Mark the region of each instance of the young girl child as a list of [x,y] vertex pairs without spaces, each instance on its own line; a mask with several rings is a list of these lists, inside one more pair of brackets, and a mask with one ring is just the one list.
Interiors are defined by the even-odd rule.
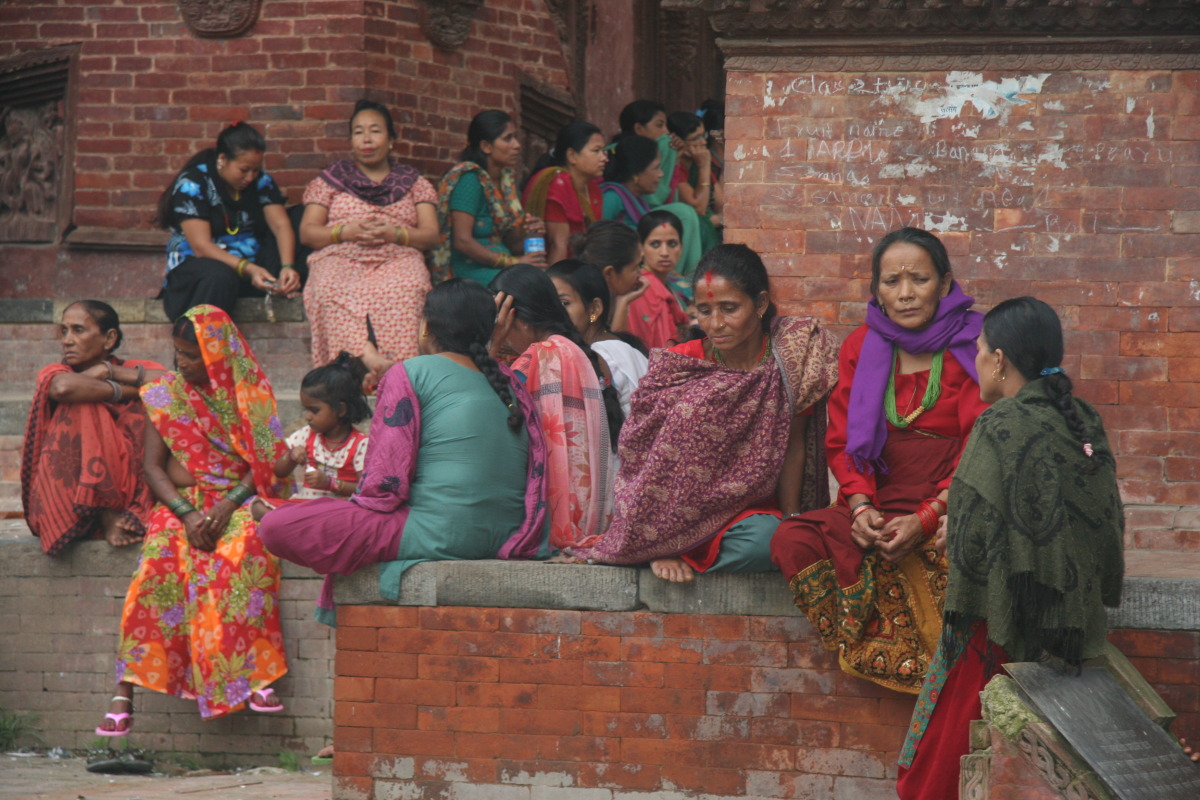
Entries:
[[361,389],[366,370],[362,363],[343,350],[332,363],[309,372],[302,381],[300,396],[307,424],[285,439],[289,449],[273,466],[277,477],[288,477],[299,465],[305,465],[303,485],[293,496],[292,500],[307,500],[322,497],[348,497],[354,493],[364,467],[368,436],[355,429],[354,425],[368,418],[371,412]]
[[678,217],[669,211],[657,210],[648,213],[639,221],[637,233],[641,240],[641,256],[644,269],[642,280],[650,286],[644,293],[629,305],[629,330],[640,338],[650,348],[660,348],[672,346],[688,339],[686,331],[691,321],[686,309],[688,298],[680,284],[683,280],[674,272],[681,251],[682,225]]

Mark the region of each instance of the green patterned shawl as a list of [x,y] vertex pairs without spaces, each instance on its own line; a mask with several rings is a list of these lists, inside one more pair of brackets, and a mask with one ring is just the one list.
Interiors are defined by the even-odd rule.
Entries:
[[1072,401],[1088,433],[1094,454],[1090,459],[1054,404],[1043,379],[1026,384],[1015,397],[1000,400],[978,418],[949,490],[948,553],[952,567],[945,606],[947,634],[978,620],[986,620],[991,641],[1003,647],[1014,661],[1033,660],[1046,653],[1076,665],[1099,654],[1108,630],[1103,606],[1119,605],[1124,568],[1123,555],[1124,516],[1115,477],[1115,462],[1098,413],[1083,400]]

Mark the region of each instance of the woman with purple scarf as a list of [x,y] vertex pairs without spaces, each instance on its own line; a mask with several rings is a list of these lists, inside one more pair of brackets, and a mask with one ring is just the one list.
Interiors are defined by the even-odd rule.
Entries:
[[[398,597],[401,577],[408,568],[421,561],[500,558],[531,558],[538,555],[546,519],[546,444],[531,396],[512,372],[487,354],[497,308],[490,293],[475,281],[454,279],[439,284],[426,298],[421,325],[421,355],[390,366],[368,346],[368,365],[385,370],[379,384],[364,473],[350,502],[332,497],[281,506],[263,515],[258,533],[272,553],[326,575],[347,574],[375,563],[385,562],[380,572],[380,593],[393,600]],[[332,623],[332,585],[327,577],[318,608],[318,619]]]
[[772,541],[772,558],[790,582],[796,605],[803,609],[830,651],[837,651],[843,671],[898,691],[918,693],[941,634],[942,604],[947,583],[947,564],[934,545],[940,518],[945,515],[950,480],[976,418],[986,407],[979,394],[974,345],[983,317],[970,309],[974,302],[954,281],[945,248],[936,236],[920,229],[904,228],[889,233],[874,247],[871,292],[866,321],[845,340],[839,356],[839,381],[829,400],[828,463],[840,486],[837,505],[784,520]]
[[657,577],[674,582],[693,581],[695,572],[719,571],[750,572],[771,571],[770,541],[781,515],[794,515],[829,503],[824,450],[825,400],[836,379],[835,340],[808,317],[776,317],[767,272],[759,255],[744,245],[721,245],[709,251],[698,264],[695,297],[698,321],[708,338],[652,352],[649,368],[631,399],[631,413],[620,438],[613,521],[595,545],[572,551],[575,557],[604,564],[649,564]]
[[314,366],[329,364],[343,350],[360,357],[368,338],[368,316],[382,356],[397,361],[417,355],[417,332],[424,297],[432,285],[422,252],[439,241],[436,189],[413,167],[399,163],[390,156],[396,137],[392,116],[384,105],[363,99],[357,103],[350,121],[351,157],[334,163],[309,184],[304,195],[305,210],[300,229],[301,242],[315,251],[308,258],[309,276],[304,291],[305,309],[311,325]]

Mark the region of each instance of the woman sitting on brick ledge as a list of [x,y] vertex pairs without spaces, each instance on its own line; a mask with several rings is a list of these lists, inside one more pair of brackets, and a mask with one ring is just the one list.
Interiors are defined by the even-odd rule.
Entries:
[[286,450],[270,384],[238,329],[224,312],[210,305],[189,309],[172,329],[177,369],[141,389],[150,425],[147,429],[145,464],[147,481],[159,503],[152,512],[141,559],[124,602],[117,660],[118,692],[105,722],[95,732],[102,736],[125,736],[132,726],[133,686],[196,700],[204,720],[224,716],[249,705],[254,711],[277,712],[283,708],[269,686],[288,672],[279,613],[280,561],[265,549],[245,503],[255,494],[270,496],[286,493],[291,484],[276,481],[272,465]]
[[830,467],[840,486],[837,505],[783,521],[772,542],[772,558],[789,581],[797,606],[804,610],[828,649],[838,652],[842,670],[898,691],[915,693],[920,687],[941,630],[941,602],[945,589],[945,562],[932,547],[932,537],[944,508],[951,476],[976,417],[984,409],[975,376],[974,343],[982,317],[969,309],[974,301],[955,284],[946,251],[935,235],[908,227],[885,235],[874,248],[868,322],[850,334],[840,350],[839,381],[830,399],[827,450]]
[[[325,575],[348,574],[375,563],[385,562],[380,577],[380,593],[396,600],[403,572],[422,561],[500,558],[530,558],[537,555],[545,519],[545,447],[531,398],[511,372],[487,355],[496,309],[490,293],[474,281],[455,279],[437,285],[425,298],[420,337],[421,355],[396,364],[381,358],[368,343],[365,361],[381,375],[364,473],[352,501],[321,498],[268,511],[260,522],[263,539],[273,553]],[[332,578],[326,577],[317,618],[333,623]]]
[[969,752],[969,721],[981,718],[980,692],[1005,662],[1042,660],[1049,656],[1072,669],[1101,654],[1107,638],[1106,607],[1119,605],[1123,578],[1124,515],[1116,480],[1114,459],[1099,415],[1089,404],[1072,396],[1072,383],[1062,369],[1063,345],[1061,323],[1051,307],[1029,296],[1002,302],[986,315],[978,342],[976,364],[982,398],[995,403],[980,415],[951,484],[948,515],[939,532],[939,544],[948,552],[950,563],[943,635],[921,691],[900,760],[899,795],[904,800],[958,796],[960,758]]
[[766,270],[760,257],[745,245],[721,245],[710,251],[700,262],[695,293],[699,323],[709,338],[653,351],[649,369],[632,398],[631,415],[621,439],[613,521],[605,535],[591,547],[573,549],[574,557],[610,564],[650,563],[656,576],[676,582],[693,580],[694,571],[770,572],[769,544],[780,517],[827,505],[828,483],[822,448],[826,398],[836,379],[834,340],[809,317],[776,317]]
[[166,274],[161,295],[168,320],[175,321],[185,310],[200,304],[211,304],[231,315],[238,296],[263,292],[293,297],[300,289],[300,276],[293,267],[295,239],[280,189],[262,168],[266,143],[261,133],[243,121],[226,127],[217,138],[216,146],[193,155],[159,200],[157,223],[170,231]]
[[118,315],[110,305],[93,299],[73,303],[64,310],[59,327],[63,361],[43,368],[39,373],[25,433],[21,473],[22,502],[30,532],[39,537],[44,551],[54,556],[75,540],[103,535],[114,546],[140,542],[153,500],[142,476],[145,418],[137,387],[164,374],[162,366],[154,361],[122,360],[113,354],[123,340]]
[[424,297],[432,286],[422,252],[438,242],[437,195],[432,185],[412,166],[398,162],[391,153],[397,137],[391,115],[383,104],[363,99],[356,104],[349,123],[351,157],[334,163],[309,184],[304,195],[305,208],[300,230],[302,242],[314,250],[308,258],[309,278],[303,295],[312,333],[313,364],[318,367],[332,362],[342,350],[360,357],[367,342],[367,318],[372,322],[380,350],[386,358],[399,361],[418,354],[417,334]]

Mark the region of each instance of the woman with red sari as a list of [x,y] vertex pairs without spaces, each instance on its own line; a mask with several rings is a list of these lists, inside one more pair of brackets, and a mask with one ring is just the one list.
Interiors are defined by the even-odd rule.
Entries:
[[885,235],[873,249],[871,298],[865,322],[845,340],[839,356],[839,380],[829,402],[828,461],[840,487],[837,505],[783,521],[772,542],[772,558],[789,581],[796,605],[804,610],[828,649],[837,652],[842,670],[899,692],[918,692],[941,633],[942,604],[946,586],[946,563],[932,545],[940,517],[945,514],[950,480],[977,416],[987,407],[980,397],[975,364],[975,342],[983,317],[970,309],[974,301],[954,282],[945,248],[933,233],[905,227]]
[[154,361],[122,360],[113,354],[123,340],[118,315],[112,307],[100,301],[86,300],[70,304],[63,312],[59,328],[63,360],[40,370],[23,441],[21,477],[21,496],[27,524],[47,554],[56,555],[74,540],[103,537],[114,546],[128,545],[141,540],[153,500],[142,476],[145,418],[137,387],[162,375],[163,367]]
[[606,364],[592,351],[573,324],[553,282],[546,272],[530,265],[518,265],[501,273],[492,283],[499,312],[491,347],[494,351],[504,344],[520,354],[512,366],[535,401],[547,445],[547,492],[550,523],[549,544],[556,549],[586,545],[596,540],[608,525],[611,501],[612,457],[623,420],[619,397]]
[[607,532],[594,545],[572,548],[573,556],[603,564],[650,564],[656,576],[674,582],[693,581],[695,572],[716,571],[759,572],[772,570],[768,546],[781,514],[791,515],[828,504],[828,486],[822,448],[825,399],[836,379],[833,339],[808,317],[776,317],[765,267],[760,257],[745,245],[721,245],[707,253],[699,265],[696,298],[699,323],[708,338],[652,352],[649,369],[632,398],[632,411],[621,438],[613,520]]
[[554,148],[539,161],[538,169],[526,185],[523,200],[525,211],[545,220],[547,252],[546,263],[553,264],[572,255],[569,241],[571,236],[584,233],[590,224],[602,217],[602,198],[599,185],[608,159],[603,136],[599,128],[587,122],[575,121],[565,126],[559,131]]
[[417,355],[417,331],[424,297],[432,283],[422,252],[438,243],[437,192],[415,167],[398,162],[390,155],[397,136],[389,110],[381,104],[368,100],[359,100],[349,121],[351,157],[332,164],[310,183],[304,194],[305,211],[300,228],[300,240],[314,251],[308,258],[309,276],[303,296],[312,334],[312,353],[315,368],[332,362],[341,350],[360,357],[368,340],[368,317],[383,356],[397,361]]
[[278,608],[280,563],[263,545],[246,503],[253,495],[275,496],[291,487],[276,481],[272,465],[287,450],[270,383],[238,330],[223,310],[203,305],[188,310],[172,328],[177,369],[141,389],[150,424],[146,430],[145,472],[151,490],[159,503],[152,512],[140,563],[127,594],[122,615],[116,674],[119,688],[97,736],[125,737],[132,726],[133,686],[196,700],[204,720],[237,712],[248,702],[253,711],[276,712],[283,708],[269,686],[288,672]]

